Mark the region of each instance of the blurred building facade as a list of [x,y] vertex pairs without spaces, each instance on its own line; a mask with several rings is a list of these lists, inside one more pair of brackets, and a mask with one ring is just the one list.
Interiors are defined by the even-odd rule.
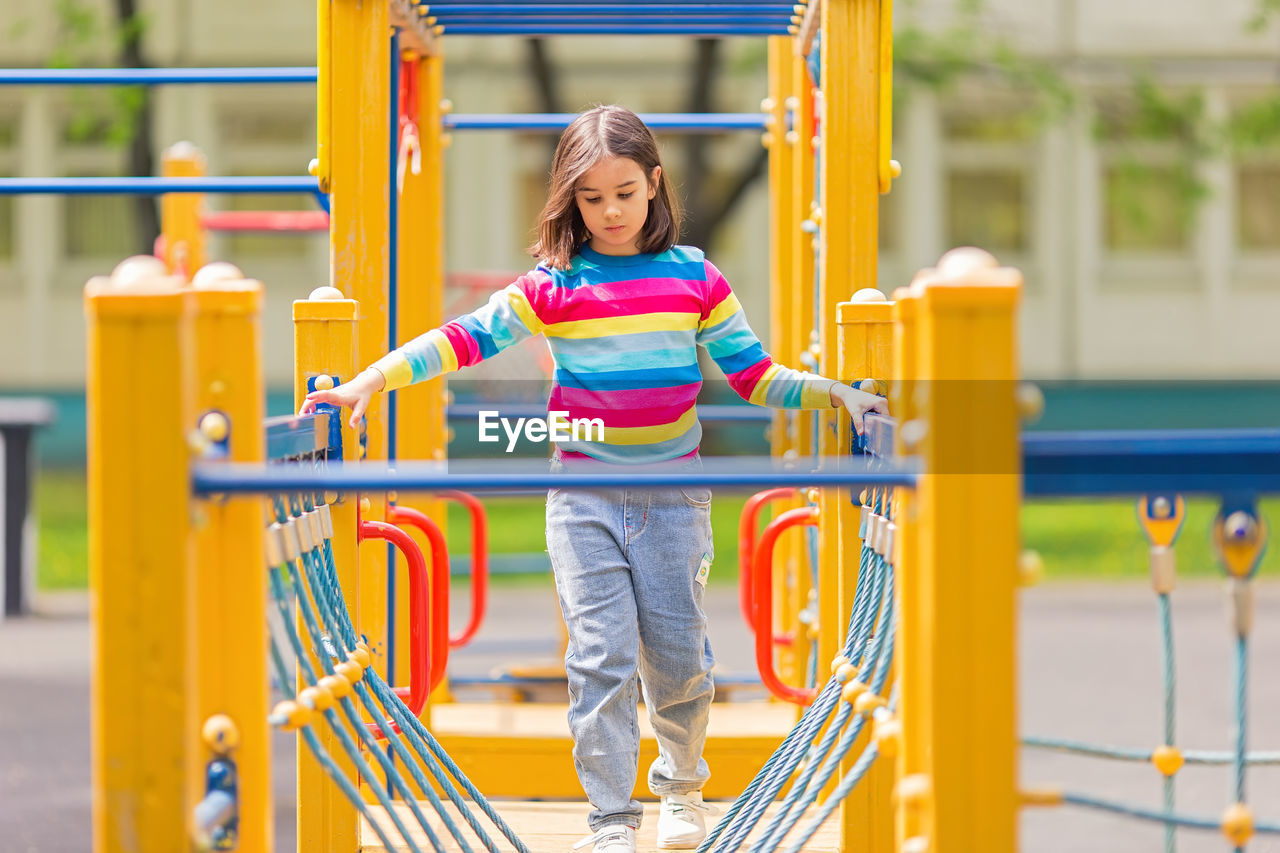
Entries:
[[[1108,0],[986,0],[981,24],[1028,55],[1047,59],[1077,94],[1070,111],[1043,121],[1028,121],[1029,100],[996,81],[974,78],[941,90],[911,86],[895,115],[895,154],[905,172],[882,204],[880,287],[888,293],[952,245],[980,244],[1027,273],[1022,346],[1025,373],[1045,378],[1275,378],[1280,364],[1280,336],[1271,331],[1280,312],[1280,150],[1273,146],[1235,157],[1212,151],[1193,164],[1206,195],[1185,215],[1174,144],[1126,139],[1125,109],[1136,62],[1165,87],[1202,90],[1207,114],[1223,119],[1275,86],[1280,63],[1280,25],[1248,30],[1259,0]],[[80,287],[140,246],[130,201],[120,197],[0,197],[0,389],[75,390],[83,386],[85,352]],[[451,270],[524,270],[534,217],[541,204],[550,143],[547,136],[459,131],[447,153],[447,266]],[[267,86],[177,86],[154,89],[156,150],[189,139],[206,152],[211,175],[303,174],[314,151],[314,91],[309,85]],[[312,7],[275,0],[149,0],[146,9],[145,56],[154,65],[307,65],[315,62]],[[105,141],[93,119],[116,110],[104,89],[0,87],[0,176],[122,175],[124,151]],[[686,110],[694,45],[684,40],[563,37],[545,43],[567,110],[617,101],[642,112]],[[266,282],[269,298],[264,326],[270,383],[286,385],[292,372],[289,303],[328,279],[328,242],[313,236],[215,236],[209,252]],[[446,38],[446,94],[461,113],[539,111],[540,103],[522,40]],[[762,335],[767,333],[767,193],[758,180],[707,251],[734,283]],[[66,39],[55,14],[39,3],[0,9],[0,66],[43,66]],[[762,40],[734,40],[724,45],[724,71],[712,90],[717,111],[751,111],[766,93]],[[708,183],[728,183],[760,144],[754,133],[713,140]],[[898,23],[941,31],[954,19],[955,0],[898,1]],[[208,197],[212,209],[306,208],[314,203],[304,197]],[[81,64],[110,64],[109,41],[102,37],[73,56]],[[680,184],[679,139],[669,139],[668,170]],[[111,3],[80,0],[108,22]]]

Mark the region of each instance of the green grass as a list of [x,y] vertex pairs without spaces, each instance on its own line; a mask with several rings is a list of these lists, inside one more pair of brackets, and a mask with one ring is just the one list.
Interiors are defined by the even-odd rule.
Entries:
[[46,590],[85,589],[88,584],[88,541],[86,480],[84,471],[72,469],[44,469],[39,472],[35,487],[35,500],[38,522],[37,587]]
[[[1022,516],[1023,547],[1039,551],[1049,579],[1143,579],[1147,577],[1147,543],[1135,519],[1133,500],[1112,500],[1091,502],[1039,502],[1025,505]],[[39,529],[37,584],[43,590],[83,589],[87,586],[88,544],[85,476],[81,470],[47,469],[40,471],[35,490]],[[487,500],[491,553],[524,553],[545,551],[542,498],[494,498]],[[1187,518],[1176,546],[1180,577],[1219,577],[1220,571],[1212,555],[1208,531],[1217,504],[1206,499],[1188,500]],[[710,582],[728,585],[737,583],[737,520],[746,495],[722,493],[713,503],[712,517],[716,558]],[[447,532],[455,553],[469,553],[470,543],[468,514],[455,506],[450,509]],[[1275,576],[1280,563],[1278,549],[1270,549],[1259,572]],[[1263,515],[1276,519],[1280,501],[1263,501]],[[495,576],[496,583],[519,583],[518,578]]]

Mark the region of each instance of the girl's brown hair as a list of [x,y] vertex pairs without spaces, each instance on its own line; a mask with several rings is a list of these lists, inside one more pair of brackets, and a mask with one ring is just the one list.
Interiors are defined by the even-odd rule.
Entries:
[[[590,237],[578,208],[575,192],[583,175],[601,161],[608,158],[627,158],[638,164],[648,178],[661,163],[657,143],[651,131],[635,113],[621,106],[598,106],[580,114],[562,134],[555,152],[550,175],[548,199],[539,217],[536,240],[528,251],[538,260],[557,268],[567,268],[578,249]],[[653,198],[649,200],[647,220],[637,241],[641,253],[659,253],[672,247],[678,239],[680,227],[680,208],[667,179],[661,174]]]

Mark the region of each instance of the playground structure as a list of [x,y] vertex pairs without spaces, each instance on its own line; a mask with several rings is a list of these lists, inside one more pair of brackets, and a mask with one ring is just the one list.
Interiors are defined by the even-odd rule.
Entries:
[[[653,2],[629,10],[628,31],[794,33],[770,36],[770,93],[761,120],[771,154],[773,351],[783,362],[804,362],[847,381],[885,381],[897,425],[877,424],[863,449],[837,415],[774,415],[774,455],[797,466],[793,472],[703,476],[714,485],[812,487],[812,491],[772,492],[783,511],[755,548],[744,612],[752,615],[764,681],[814,711],[774,713],[768,731],[714,736],[707,750],[724,797],[753,786],[707,845],[734,850],[758,824],[812,741],[849,758],[810,763],[798,788],[840,808],[841,849],[1014,850],[1019,805],[1056,799],[1018,789],[1013,637],[1019,493],[1229,491],[1212,470],[1195,482],[1131,480],[1075,490],[1038,461],[1072,459],[1080,447],[1025,458],[1018,449],[1014,321],[1020,278],[974,254],[953,255],[888,301],[839,300],[875,279],[876,201],[895,171],[888,157],[888,2],[827,2],[808,5],[798,20],[764,2],[725,7],[716,21],[671,22],[679,11]],[[394,559],[358,543],[366,528],[417,504],[438,521],[440,489],[547,485],[535,475],[462,477],[401,463],[394,478],[353,464],[358,460],[442,460],[445,445],[441,380],[393,396],[369,412],[364,432],[328,425],[307,452],[341,453],[345,466],[295,480],[233,468],[266,460],[256,322],[260,286],[232,281],[201,283],[129,270],[90,287],[94,574],[98,621],[96,849],[128,849],[134,839],[166,851],[208,833],[198,814],[232,815],[239,850],[270,846],[265,772],[267,597],[260,598],[263,545],[302,599],[309,589],[338,655],[298,653],[304,670],[296,703],[274,714],[332,756],[348,752],[338,729],[305,724],[345,689],[375,693],[400,730],[417,729],[374,680],[394,686],[410,660],[407,699],[429,733],[485,794],[528,798],[576,794],[565,737],[450,732],[446,697],[417,705],[441,670],[439,631],[438,609],[424,626],[421,595],[396,595]],[[439,157],[446,144],[438,48],[441,32],[610,32],[621,24],[537,17],[515,23],[466,16],[467,7],[394,5],[405,27],[387,43],[387,8],[321,3],[317,180],[279,183],[328,195],[336,287],[295,305],[296,396],[318,381],[342,381],[390,347],[443,320]],[[392,813],[373,771],[302,757],[299,788],[299,849],[371,849],[368,798]],[[1266,533],[1249,499],[1224,509],[1223,544],[1244,591]],[[398,98],[406,61],[416,70],[417,135],[423,169],[399,169]],[[789,543],[775,587],[760,568],[782,529],[793,524],[816,528],[817,572],[807,581],[805,541]],[[174,213],[165,220],[169,270],[192,271],[195,241]],[[1255,828],[1241,790],[1224,830],[1242,846]],[[297,505],[276,507],[271,532],[263,532],[260,501],[234,493],[298,494]],[[802,41],[821,30],[820,90],[813,91]],[[752,849],[780,845],[790,798]],[[358,644],[326,589],[337,585],[367,646]],[[215,180],[174,178],[151,189],[226,188]],[[332,783],[359,775],[362,794],[344,801]],[[841,770],[840,797],[807,779]],[[849,472],[842,464],[865,448],[877,461]],[[1230,490],[1251,495],[1275,486],[1266,480]],[[775,600],[782,624],[770,627],[765,601]],[[849,498],[868,483],[861,518]],[[310,527],[296,552],[282,541]],[[785,736],[762,776],[750,777]],[[481,800],[459,780],[460,797]],[[980,648],[980,661],[955,651]],[[416,239],[398,240],[410,222]]]

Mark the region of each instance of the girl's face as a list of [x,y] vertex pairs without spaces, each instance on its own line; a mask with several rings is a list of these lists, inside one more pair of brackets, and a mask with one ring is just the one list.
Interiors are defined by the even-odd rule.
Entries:
[[647,218],[649,200],[654,197],[662,169],[656,165],[648,177],[639,164],[628,158],[606,158],[584,173],[575,192],[578,209],[591,236],[588,242],[590,249],[605,255],[625,256],[639,253],[638,242]]

